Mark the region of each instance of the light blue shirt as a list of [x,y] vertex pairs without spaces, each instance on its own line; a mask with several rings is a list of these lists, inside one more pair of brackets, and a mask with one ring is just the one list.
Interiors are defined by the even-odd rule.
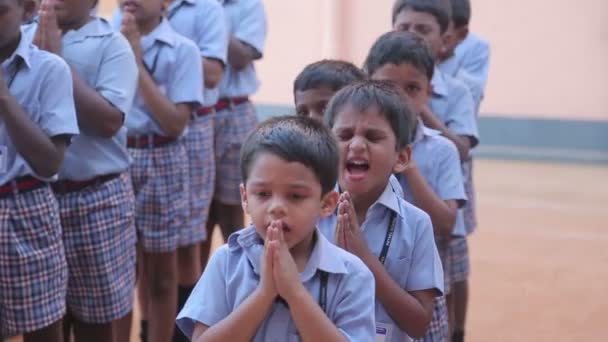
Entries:
[[[193,42],[175,32],[167,20],[163,19],[159,25],[149,34],[141,38],[141,45],[144,61],[152,76],[162,93],[173,103],[191,103],[195,109],[202,103],[202,65],[198,49]],[[166,135],[145,104],[143,98],[138,94],[126,122],[129,136],[148,134]]]
[[[378,199],[368,210],[366,218],[361,228],[365,239],[370,249],[376,256],[380,255],[389,226],[390,218],[394,212],[396,216],[395,229],[385,262],[385,267],[395,282],[403,289],[409,292],[422,290],[435,289],[438,296],[443,293],[444,285],[442,264],[434,241],[433,230],[430,218],[426,213],[405,201],[393,187],[393,182],[388,182],[384,191]],[[376,300],[375,307],[376,322],[392,326],[392,334],[389,341],[397,342],[412,341],[405,332],[401,331],[396,323],[389,315],[380,302]],[[335,241],[334,235],[337,219],[335,214],[319,221],[319,228],[329,241]]]
[[440,65],[441,69],[448,74],[455,75],[457,71],[461,69],[465,71],[475,79],[477,83],[481,88],[482,95],[486,88],[489,70],[491,52],[489,43],[485,39],[474,33],[469,33],[465,39],[456,47],[453,57]]
[[[439,131],[433,130],[424,126],[422,122],[419,122],[416,131],[415,139],[412,145],[412,157],[417,167],[427,183],[439,198],[445,201],[450,200],[456,200],[461,208],[465,203],[467,198],[464,187],[464,183],[458,151],[453,143],[449,140],[441,135]],[[403,175],[397,175],[404,193],[405,200],[415,205],[414,198],[406,179]],[[462,221],[457,219],[453,233],[462,235],[464,232],[464,226]]]
[[[263,56],[267,32],[267,21],[264,6],[261,0],[227,0],[222,2],[223,3],[229,35],[249,45]],[[260,83],[257,77],[253,62],[239,72],[228,64],[220,86],[220,97],[225,97],[230,98],[248,96],[252,95],[258,90]]]
[[[179,34],[191,40],[196,43],[199,49],[201,57],[220,60],[224,65],[227,63],[227,51],[228,35],[224,13],[222,6],[217,0],[175,0],[170,5],[167,11],[166,16],[174,30]],[[205,88],[203,95],[203,106],[208,107],[214,105],[219,100],[219,86],[214,88]],[[121,22],[121,14],[119,9],[116,9],[112,18],[113,27],[119,30]]]
[[446,125],[449,130],[455,134],[469,137],[472,141],[472,147],[475,147],[479,141],[479,134],[475,109],[472,96],[467,86],[460,81],[443,73],[440,69],[436,68],[431,83],[433,92],[429,102],[430,108],[435,115]]
[[[264,246],[254,227],[250,226],[231,235],[227,244],[219,248],[212,257],[202,276],[177,319],[177,325],[188,337],[192,336],[196,323],[213,326],[225,318],[250,296],[259,284],[261,271],[260,259],[263,253]],[[374,313],[375,284],[372,273],[368,269],[357,257],[331,244],[317,231],[317,240],[304,270],[300,275],[300,279],[313,298],[318,301],[321,284],[319,271],[328,272],[326,314],[339,330],[351,341],[373,341],[375,332]],[[253,341],[300,341],[297,329],[288,308],[284,304],[276,301],[258,329]]]
[[[73,98],[72,80],[69,68],[62,59],[50,53],[40,50],[31,43],[28,38],[23,35],[15,52],[0,65],[0,70],[7,87],[11,82],[9,90],[11,94],[32,122],[36,125],[49,137],[61,135],[71,136],[79,133]],[[43,179],[37,176],[22,156],[18,154],[10,136],[4,121],[0,119],[0,186],[18,177],[31,175]]]
[[[76,74],[89,86],[125,115],[129,112],[132,105],[138,81],[138,74],[136,62],[130,46],[126,39],[119,33],[114,32],[108,22],[101,18],[93,17],[90,21],[78,30],[72,30],[64,34],[62,38],[62,56]],[[126,148],[126,128],[124,124],[114,137],[110,138],[100,137],[80,126],[81,135],[75,137],[67,150],[62,168],[59,174],[59,179],[67,179],[77,181],[90,179],[98,176],[126,171],[132,161]],[[35,33],[37,22],[24,27],[31,39]]]

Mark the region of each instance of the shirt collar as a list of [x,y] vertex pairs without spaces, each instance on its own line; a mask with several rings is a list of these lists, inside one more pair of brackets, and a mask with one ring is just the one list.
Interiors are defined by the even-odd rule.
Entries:
[[21,59],[28,68],[31,68],[30,59],[34,46],[27,40],[22,28],[21,30],[21,36],[20,41],[16,49],[10,57],[5,60],[2,64],[3,67],[13,65],[17,60],[17,58]]
[[144,50],[148,48],[158,41],[159,42],[170,46],[174,46],[175,42],[175,33],[171,27],[168,20],[163,17],[159,25],[151,32],[147,36],[142,37],[142,47]]
[[95,17],[88,22],[78,30],[71,30],[65,33],[63,37],[64,42],[79,42],[91,37],[101,37],[105,36],[112,35],[114,32],[111,26],[105,19],[99,17]]
[[167,11],[167,13],[171,13],[175,10],[179,8],[185,3],[189,5],[194,5],[196,4],[196,0],[176,0],[178,1],[173,1],[170,5]]
[[[336,258],[335,252],[332,254],[332,249],[336,248],[316,229],[314,234],[316,235],[316,241],[308,261],[303,271],[300,275],[301,282],[305,282],[311,279],[316,273],[318,269],[329,273],[347,273],[346,267],[340,258]],[[255,273],[261,275],[261,263],[260,265],[261,256],[264,250],[263,241],[257,233],[254,226],[252,225],[231,235],[228,240],[228,245],[231,252],[242,248]]]
[[436,66],[434,70],[434,73],[432,78],[431,83],[433,90],[433,95],[438,95],[436,96],[444,97],[448,95],[447,85],[446,83],[445,76],[441,70]]
[[368,212],[377,210],[377,208],[383,207],[388,209],[392,211],[401,216],[404,216],[400,209],[399,199],[391,182],[387,182],[385,189],[378,199],[370,208]]

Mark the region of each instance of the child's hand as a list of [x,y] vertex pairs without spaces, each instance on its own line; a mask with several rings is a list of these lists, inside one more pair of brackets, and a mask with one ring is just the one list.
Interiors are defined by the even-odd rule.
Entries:
[[273,240],[277,240],[273,236],[273,234],[269,228],[266,233],[264,245],[264,251],[261,257],[261,263],[262,267],[260,281],[259,285],[259,289],[263,295],[273,300],[277,297],[277,292],[274,284],[273,273],[273,263],[275,251],[278,249],[278,241],[270,241]]
[[363,260],[371,254],[371,253],[364,238],[358,223],[357,217],[352,200],[348,192],[343,192],[340,197],[338,207],[338,226],[343,233],[344,246],[345,244],[347,250]]
[[407,176],[408,174],[413,171],[417,168],[417,166],[413,158],[409,160],[402,172],[404,176],[408,177]]
[[130,44],[137,61],[139,63],[143,61],[143,55],[140,42],[141,36],[138,28],[136,24],[135,18],[133,14],[129,12],[123,12],[122,14],[121,33],[123,34]]
[[62,33],[58,25],[57,18],[55,10],[56,0],[43,0],[40,7],[39,16],[39,24],[34,39],[34,43],[41,49],[61,56],[62,45],[61,36],[62,38]]
[[274,249],[273,268],[273,275],[274,281],[278,294],[289,303],[292,298],[300,293],[299,291],[306,291],[300,280],[298,269],[285,240],[281,221],[274,221],[267,230],[272,232],[272,238],[276,237],[276,240],[271,240],[270,243],[278,247]]
[[423,109],[420,114],[420,117],[425,125],[425,126],[430,127],[435,127],[434,122],[438,120],[437,119],[435,115],[432,111],[428,105],[425,105]]

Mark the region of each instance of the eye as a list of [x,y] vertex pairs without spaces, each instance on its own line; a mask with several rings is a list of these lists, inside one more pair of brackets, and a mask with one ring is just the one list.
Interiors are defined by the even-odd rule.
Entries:
[[348,131],[339,131],[336,135],[339,141],[347,141],[351,139],[353,135],[352,132]]
[[302,194],[298,193],[291,193],[289,196],[290,199],[293,200],[298,201],[304,199],[306,196]]
[[261,190],[259,191],[254,192],[254,193],[255,196],[262,199],[270,197],[271,193],[269,191]]
[[371,142],[377,142],[381,141],[384,137],[381,133],[375,132],[371,132],[366,135],[367,140]]
[[305,117],[309,116],[309,112],[307,110],[303,109],[298,109],[296,113],[299,116],[303,116]]
[[420,91],[420,87],[419,87],[415,85],[407,85],[405,89],[405,91],[409,94],[414,94]]

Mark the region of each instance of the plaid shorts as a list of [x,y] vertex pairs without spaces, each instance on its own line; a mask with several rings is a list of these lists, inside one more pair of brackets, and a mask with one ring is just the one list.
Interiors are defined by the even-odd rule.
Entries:
[[68,311],[81,321],[98,324],[108,323],[123,317],[133,309],[133,293],[135,284],[136,236],[134,221],[134,199],[128,173],[124,173],[119,177],[100,184],[87,187],[79,191],[57,194],[63,230],[63,236],[69,273],[67,303]]
[[476,207],[476,202],[474,186],[473,179],[473,159],[469,159],[462,164],[462,169],[463,175],[465,182],[464,186],[467,199],[466,203],[463,209],[463,213],[464,223],[467,235],[468,235],[474,232],[477,226]]
[[449,328],[448,313],[446,300],[444,296],[435,299],[435,303],[433,312],[433,316],[430,324],[424,337],[416,341],[431,342],[447,342],[448,340]]
[[62,238],[58,204],[49,186],[36,190],[0,199],[0,339],[40,330],[61,319],[66,313],[66,294],[68,282],[68,270]]
[[230,205],[237,205],[241,203],[239,187],[241,182],[240,163],[240,152],[241,146],[249,133],[254,129],[257,124],[257,119],[254,105],[248,101],[241,104],[236,105],[232,108],[227,108],[216,113],[215,120],[215,145],[216,167],[216,175],[215,198],[222,203]]
[[435,236],[435,241],[436,245],[442,264],[444,279],[444,295],[449,294],[451,289],[451,265],[449,257],[450,238],[447,238]]
[[465,281],[469,277],[470,271],[470,267],[468,247],[467,239],[464,237],[452,237],[450,242],[449,261],[451,268],[451,283],[453,284]]
[[179,231],[186,221],[188,209],[187,201],[188,197],[188,181],[187,156],[184,144],[180,142],[175,142],[162,147],[142,148],[130,148],[129,151],[133,159],[131,167],[131,176],[135,197],[135,221],[139,240],[142,244],[145,251],[152,253],[160,253],[176,251],[179,245]]
[[214,142],[213,137],[214,123],[212,114],[210,114],[191,121],[189,127],[188,132],[184,139],[187,152],[189,176],[189,210],[188,223],[183,225],[180,229],[179,242],[180,247],[188,246],[206,240],[206,226],[210,207],[214,189],[215,173],[215,158],[213,148]]

